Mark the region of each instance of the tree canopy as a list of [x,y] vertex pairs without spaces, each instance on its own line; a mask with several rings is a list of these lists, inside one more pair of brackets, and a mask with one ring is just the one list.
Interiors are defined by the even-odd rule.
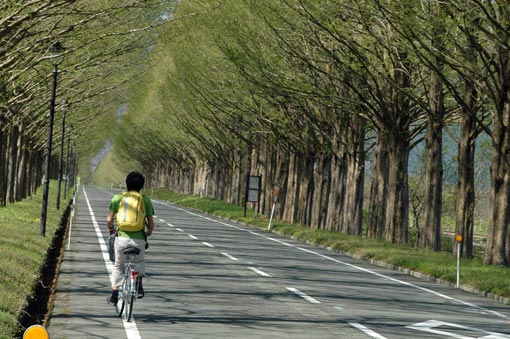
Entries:
[[[424,177],[422,222],[415,222],[417,245],[441,250],[443,186],[443,134],[458,131],[458,167],[455,216],[456,232],[463,235],[462,254],[473,257],[475,189],[475,144],[480,135],[491,138],[491,208],[485,260],[491,264],[509,264],[509,151],[510,97],[509,10],[505,1],[460,1],[415,0],[411,1],[285,0],[96,1],[36,1],[21,5],[5,0],[0,25],[3,57],[0,69],[0,101],[2,132],[11,146],[4,149],[6,159],[21,135],[32,152],[44,152],[47,100],[51,85],[46,47],[59,40],[64,47],[58,96],[71,101],[71,118],[81,171],[108,138],[113,140],[113,150],[120,158],[136,162],[147,174],[150,183],[192,193],[204,190],[210,196],[241,204],[246,173],[261,173],[265,179],[259,209],[267,214],[276,190],[280,192],[279,218],[309,226],[405,243],[409,241],[410,188],[409,183],[410,152],[419,144],[423,145]],[[16,173],[4,165],[3,172]]]

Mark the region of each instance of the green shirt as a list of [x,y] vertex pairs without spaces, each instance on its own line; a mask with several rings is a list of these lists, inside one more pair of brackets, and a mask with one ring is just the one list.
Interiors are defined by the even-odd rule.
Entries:
[[[118,229],[118,236],[122,237],[126,237],[136,239],[144,239],[144,235],[143,231],[129,232]],[[151,201],[149,197],[142,195],[145,207],[145,216],[154,216],[154,209]],[[119,209],[120,200],[122,199],[122,193],[114,195],[111,201],[109,208],[113,212],[117,213]]]

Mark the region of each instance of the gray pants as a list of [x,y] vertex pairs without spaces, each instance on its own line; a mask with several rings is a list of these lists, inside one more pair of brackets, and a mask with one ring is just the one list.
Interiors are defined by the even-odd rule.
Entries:
[[121,285],[123,279],[122,274],[124,270],[124,265],[127,260],[127,256],[123,253],[126,248],[131,247],[136,247],[140,249],[140,254],[134,257],[134,262],[140,264],[138,271],[143,277],[145,274],[145,263],[144,259],[145,249],[145,240],[139,239],[134,239],[123,237],[117,237],[115,243],[115,262],[112,271],[113,278],[112,283],[112,287],[116,288]]

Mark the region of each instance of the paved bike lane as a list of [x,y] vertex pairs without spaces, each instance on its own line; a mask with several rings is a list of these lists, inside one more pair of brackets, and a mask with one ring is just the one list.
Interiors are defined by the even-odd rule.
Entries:
[[48,331],[51,339],[119,338],[124,336],[124,327],[122,321],[114,315],[114,310],[112,306],[107,304],[106,299],[111,291],[111,287],[101,248],[98,242],[98,235],[94,224],[98,225],[103,237],[107,234],[102,226],[105,224],[108,202],[104,200],[104,213],[98,213],[94,216],[99,220],[94,221],[85,198],[84,191],[80,188],[76,202],[75,214],[69,247],[65,251],[65,255],[61,267],[56,292],[54,306],[49,324]]

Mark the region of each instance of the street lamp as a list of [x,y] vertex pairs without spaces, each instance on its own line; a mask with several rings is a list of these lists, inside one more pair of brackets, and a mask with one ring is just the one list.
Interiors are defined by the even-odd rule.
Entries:
[[57,83],[58,65],[63,59],[62,48],[61,44],[57,41],[49,48],[50,60],[54,66],[53,71],[53,78],[50,105],[49,123],[48,132],[46,163],[45,174],[44,178],[42,206],[40,225],[40,234],[45,237],[47,213],[49,185],[49,180],[51,165],[52,136],[53,134],[53,121],[55,110],[55,103]]
[[67,148],[67,152],[65,166],[65,179],[66,177],[64,188],[64,199],[66,199],[68,189],[69,179],[70,151],[71,137],[72,125],[71,125],[67,127],[68,135]]
[[69,109],[69,105],[67,101],[68,100],[64,100],[62,104],[62,112],[63,110],[62,121],[61,135],[60,154],[59,163],[58,180],[57,201],[57,205],[56,206],[58,211],[60,208],[61,185],[63,174],[63,157],[64,153],[65,131],[65,126],[66,114]]

